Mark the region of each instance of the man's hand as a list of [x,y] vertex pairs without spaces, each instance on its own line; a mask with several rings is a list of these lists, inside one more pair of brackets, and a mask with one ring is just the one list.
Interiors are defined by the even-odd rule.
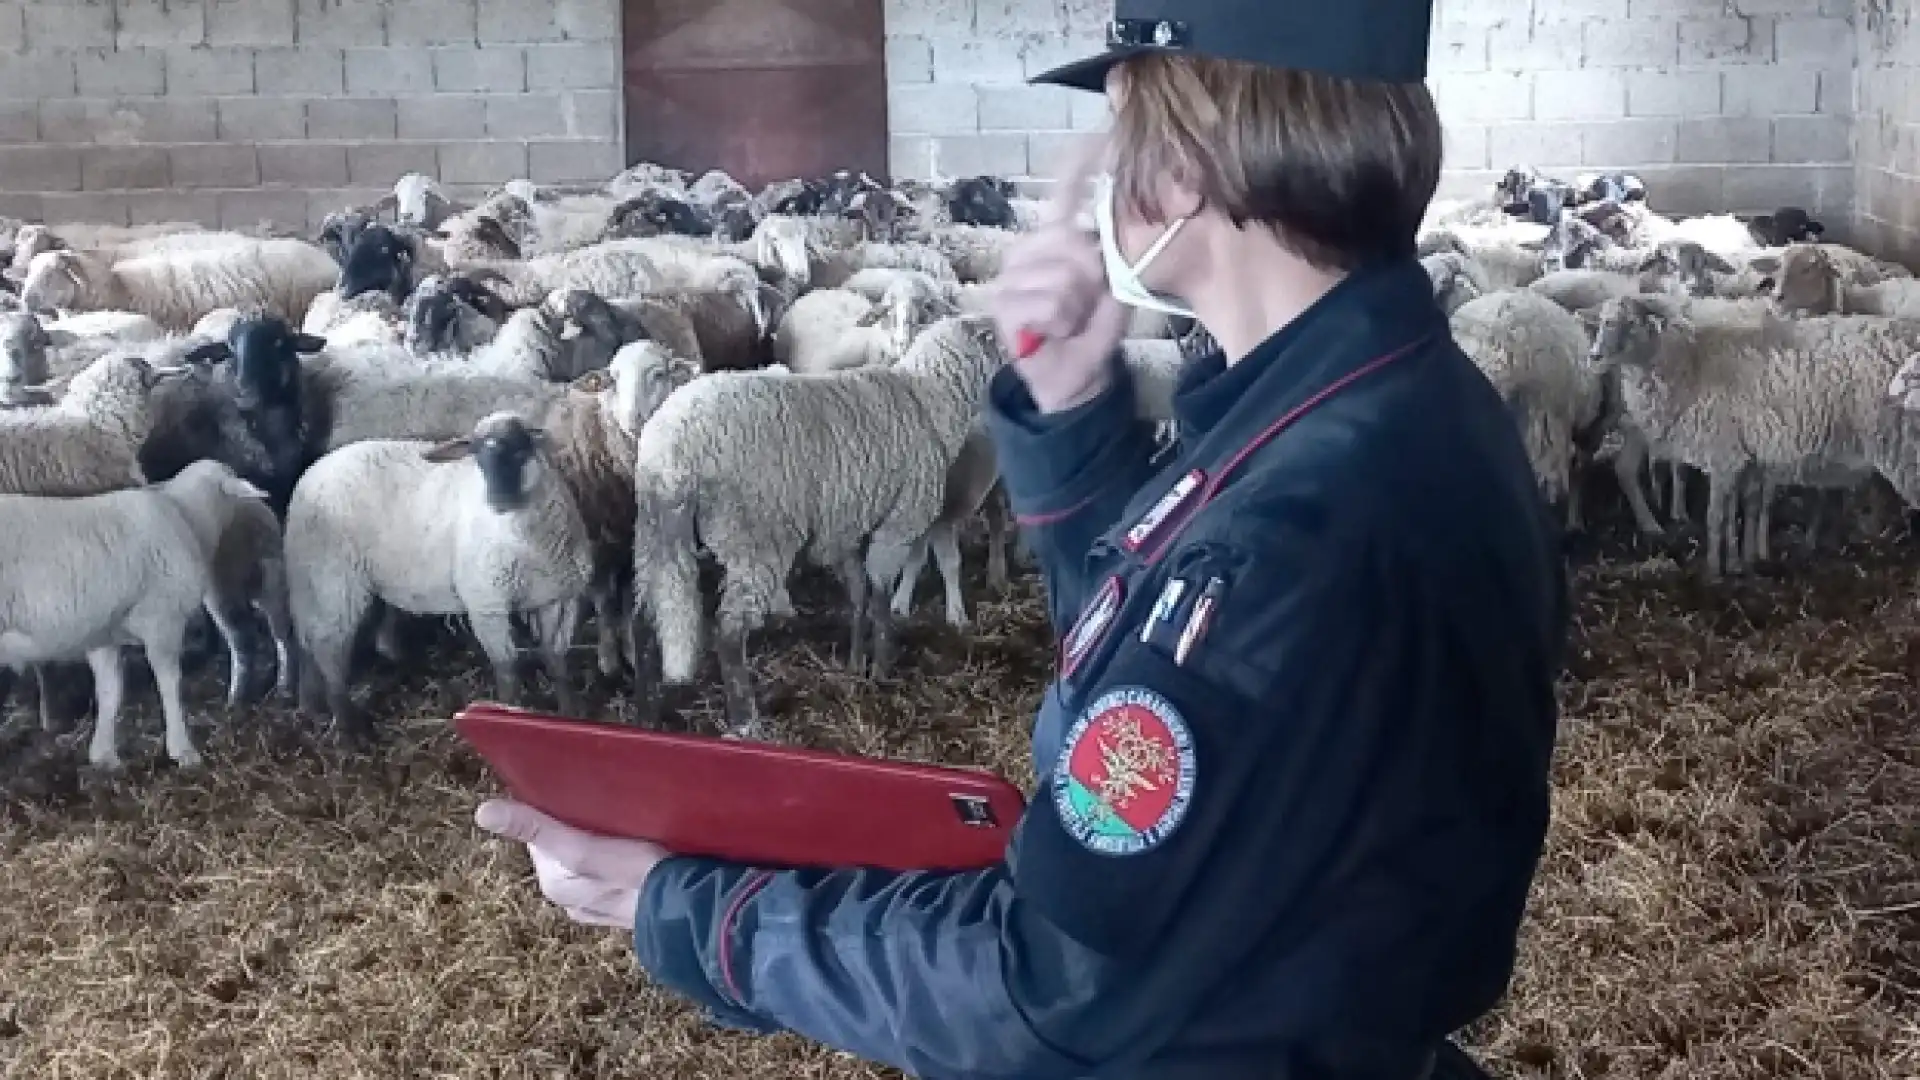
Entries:
[[581,924],[632,929],[640,891],[653,867],[671,854],[656,843],[599,836],[573,828],[523,804],[509,800],[491,800],[479,806],[475,822],[486,831],[527,844],[544,896]]

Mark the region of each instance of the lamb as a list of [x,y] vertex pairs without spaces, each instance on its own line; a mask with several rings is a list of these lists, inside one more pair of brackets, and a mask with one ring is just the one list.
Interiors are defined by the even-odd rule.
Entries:
[[867,366],[885,366],[904,356],[920,328],[932,321],[933,306],[917,298],[911,289],[895,286],[876,304],[853,292],[826,288],[804,294],[786,314],[773,338],[773,358],[796,373],[822,373]]
[[959,281],[965,283],[983,283],[998,276],[1005,250],[1020,235],[1009,231],[965,225],[954,225],[932,231],[927,238],[928,243],[946,257]]
[[[757,728],[758,709],[746,660],[746,637],[776,608],[794,559],[805,551],[816,564],[838,570],[854,604],[849,664],[857,670],[868,666],[867,624],[872,625],[872,668],[882,678],[891,670],[899,648],[885,591],[897,585],[912,547],[940,518],[948,473],[975,424],[988,378],[1006,362],[988,319],[952,317],[930,326],[897,364],[820,376],[721,373],[697,379],[673,393],[642,429],[636,460],[638,510],[634,562],[636,616],[652,619],[664,683],[682,685],[696,674],[705,627],[694,552],[703,543],[724,569],[717,642],[729,722],[735,733],[750,734]],[[638,679],[653,707],[651,672]]]
[[15,668],[84,657],[93,674],[98,716],[88,754],[91,765],[105,772],[121,768],[116,726],[125,691],[120,642],[131,638],[143,647],[161,696],[168,756],[181,768],[196,768],[202,760],[189,732],[181,696],[181,652],[187,624],[213,591],[212,563],[219,544],[245,500],[262,498],[262,493],[217,462],[199,462],[169,482],[71,499],[0,494],[0,559],[7,572],[0,576],[0,664]]
[[496,292],[511,305],[521,307],[536,303],[553,292],[568,288],[583,289],[611,299],[631,297],[662,288],[734,288],[757,295],[761,279],[750,263],[733,256],[718,255],[654,238],[612,241],[556,255],[541,256],[521,263],[481,263],[472,268],[469,276],[485,276],[499,282]]
[[[1920,323],[1864,316],[1786,320],[1775,317],[1723,319],[1672,297],[1640,296],[1617,299],[1600,308],[1589,362],[1598,372],[1619,371],[1623,407],[1628,420],[1670,455],[1705,472],[1709,479],[1707,576],[1717,578],[1741,560],[1731,512],[1750,468],[1773,478],[1829,487],[1837,479],[1849,485],[1863,469],[1877,470],[1911,503],[1920,502],[1920,460],[1912,444],[1920,430],[1884,404],[1890,381],[1903,363],[1920,351]],[[1750,534],[1747,547],[1751,554],[1758,538]]]
[[187,367],[155,368],[139,356],[116,352],[100,359],[74,377],[64,397],[56,405],[0,410],[0,493],[63,497],[83,497],[145,484],[147,479],[137,457],[153,426],[152,396],[157,385],[188,373]]
[[956,299],[963,290],[978,290],[983,286],[963,286],[955,282],[938,280],[934,276],[918,270],[886,267],[878,267],[860,270],[840,284],[839,289],[857,293],[875,303],[880,303],[890,288],[906,289],[917,300],[945,315],[959,313]]
[[237,503],[233,519],[221,534],[211,564],[211,584],[205,607],[229,647],[228,705],[233,708],[250,699],[254,681],[252,612],[257,609],[265,616],[276,652],[276,688],[281,695],[291,697],[297,688],[297,665],[279,517],[266,503],[250,498]]
[[301,480],[288,515],[284,546],[292,614],[303,656],[301,695],[306,709],[330,712],[339,731],[361,746],[375,738],[371,722],[349,699],[348,663],[356,632],[376,599],[405,612],[466,616],[493,666],[499,698],[513,704],[521,698],[511,621],[516,612],[530,615],[540,642],[540,654],[564,712],[578,711],[566,660],[581,597],[593,578],[592,550],[580,512],[548,462],[549,437],[514,413],[487,414],[466,436],[442,443],[380,439],[345,447],[318,461]]
[[368,439],[444,441],[459,437],[489,413],[505,409],[536,414],[566,392],[565,385],[527,377],[524,371],[502,374],[479,365],[429,366],[417,362],[405,367],[391,364],[392,353],[382,349],[369,353],[351,348],[296,367],[304,376],[298,381],[310,454],[314,456]]
[[416,172],[403,175],[395,184],[391,192],[377,204],[376,209],[392,208],[397,221],[436,231],[448,218],[465,210],[448,198],[432,178]]
[[75,250],[94,255],[110,262],[141,255],[223,249],[257,242],[254,238],[235,232],[209,232],[194,224],[174,224],[122,229],[118,227],[78,225],[62,226],[59,235],[45,225],[26,225],[14,235],[12,266],[23,275],[32,258],[46,251]]
[[961,558],[958,543],[958,527],[977,513],[984,512],[988,529],[987,586],[996,593],[1004,592],[1009,582],[1006,546],[1009,522],[1008,506],[1000,498],[996,449],[984,427],[975,425],[947,473],[944,500],[937,520],[910,550],[892,601],[892,613],[900,619],[910,616],[913,594],[930,549],[943,582],[946,620],[954,629],[965,630],[970,624],[960,587]]
[[144,256],[113,263],[73,251],[44,252],[33,259],[21,295],[28,307],[73,310],[116,309],[145,314],[172,332],[186,333],[206,313],[222,307],[257,307],[298,324],[315,297],[333,286],[337,274],[333,261],[320,249],[298,240],[266,240],[249,246],[199,252]]
[[1774,302],[1783,313],[1814,315],[1862,314],[1920,320],[1920,281],[1912,278],[1891,278],[1869,285],[1845,283],[1840,267],[1829,253],[1812,245],[1796,245],[1788,248],[1781,258],[1773,292]]

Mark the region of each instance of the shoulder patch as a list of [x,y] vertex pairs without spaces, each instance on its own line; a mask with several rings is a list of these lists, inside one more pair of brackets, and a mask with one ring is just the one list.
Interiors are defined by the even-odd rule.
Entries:
[[1114,856],[1139,854],[1160,845],[1184,819],[1193,793],[1196,760],[1190,731],[1179,711],[1163,696],[1145,687],[1127,686],[1108,691],[1092,702],[1066,734],[1051,779],[1053,803],[1064,828],[1089,851]]

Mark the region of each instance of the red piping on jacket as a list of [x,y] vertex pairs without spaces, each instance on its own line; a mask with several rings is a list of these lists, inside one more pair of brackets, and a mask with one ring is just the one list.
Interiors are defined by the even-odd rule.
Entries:
[[719,928],[718,963],[725,989],[733,1004],[742,1008],[746,1007],[732,971],[732,937],[733,927],[744,905],[771,882],[773,875],[771,871],[758,871],[744,883],[726,909]]

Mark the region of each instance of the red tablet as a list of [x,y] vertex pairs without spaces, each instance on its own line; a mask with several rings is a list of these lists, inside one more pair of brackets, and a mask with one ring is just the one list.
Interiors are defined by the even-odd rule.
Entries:
[[652,839],[674,852],[780,868],[860,866],[899,870],[967,870],[998,863],[1025,805],[1019,788],[985,771],[888,761],[750,741],[657,732],[613,723],[572,719],[480,701],[455,715],[455,730],[487,761],[512,797],[576,827],[601,834]]

